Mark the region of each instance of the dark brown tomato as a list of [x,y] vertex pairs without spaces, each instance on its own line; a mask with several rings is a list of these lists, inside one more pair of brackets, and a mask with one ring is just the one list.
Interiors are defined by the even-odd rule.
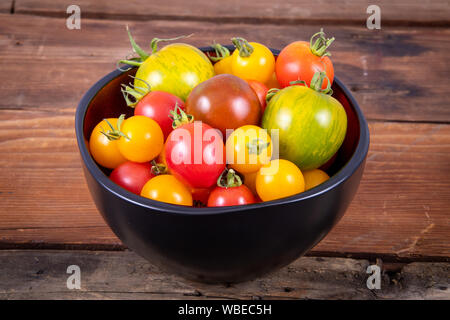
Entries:
[[199,120],[221,131],[225,139],[226,129],[235,129],[244,125],[259,125],[261,114],[261,106],[257,95],[247,82],[238,77],[228,74],[221,74],[213,77],[201,83],[194,88],[186,100],[186,109],[187,113],[193,115],[195,120]]

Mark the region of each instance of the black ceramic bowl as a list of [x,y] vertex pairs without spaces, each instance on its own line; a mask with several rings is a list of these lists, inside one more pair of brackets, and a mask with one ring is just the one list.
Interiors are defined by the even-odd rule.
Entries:
[[[132,114],[132,109],[126,106],[120,91],[120,84],[130,82],[129,74],[134,74],[136,69],[123,73],[117,70],[107,75],[91,87],[81,100],[76,113],[76,134],[88,187],[99,211],[119,239],[128,247],[151,262],[165,269],[195,280],[210,282],[237,282],[251,279],[284,266],[298,258],[319,242],[343,216],[358,188],[363,171],[369,144],[369,133],[366,121],[357,103],[342,83],[336,77],[333,84],[334,96],[344,105],[348,118],[348,128],[345,140],[328,172],[332,176],[328,181],[313,189],[284,199],[250,205],[216,208],[197,208],[172,205],[140,197],[121,188],[108,178],[108,171],[96,164],[88,151],[87,142],[95,125],[104,118],[116,117],[122,113]],[[212,48],[202,48],[206,51]]]

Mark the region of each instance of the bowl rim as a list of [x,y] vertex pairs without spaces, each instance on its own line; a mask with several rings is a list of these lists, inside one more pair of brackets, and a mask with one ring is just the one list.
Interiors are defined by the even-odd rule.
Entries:
[[[87,149],[85,142],[89,140],[84,138],[84,121],[89,105],[98,92],[111,81],[120,76],[123,72],[117,69],[102,77],[92,86],[88,90],[83,96],[78,105],[75,116],[75,126],[77,142],[81,157],[87,169],[97,182],[104,188],[121,199],[139,206],[159,212],[166,212],[189,215],[206,215],[217,214],[255,210],[265,207],[273,207],[282,204],[289,204],[302,201],[319,196],[338,186],[348,180],[361,165],[367,156],[370,142],[370,135],[367,122],[358,104],[346,86],[335,75],[334,82],[340,88],[354,110],[357,117],[360,128],[360,134],[358,143],[352,155],[346,164],[335,174],[327,181],[316,187],[298,194],[275,200],[247,205],[219,207],[209,207],[201,208],[170,204],[142,197],[127,190],[121,187],[110,180],[97,165]],[[201,47],[197,48],[203,52],[210,52],[214,50],[212,47]],[[274,55],[278,55],[280,50],[274,49],[270,49]],[[233,50],[234,46],[226,46],[228,49]]]

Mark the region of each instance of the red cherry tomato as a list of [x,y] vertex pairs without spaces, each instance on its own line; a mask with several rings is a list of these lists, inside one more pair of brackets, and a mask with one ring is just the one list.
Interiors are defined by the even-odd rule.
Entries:
[[149,180],[155,176],[152,172],[152,165],[149,163],[140,163],[128,161],[116,167],[110,174],[110,179],[117,184],[122,187],[133,193],[140,195],[141,191],[143,187]]
[[266,98],[268,90],[267,86],[264,84],[258,81],[254,80],[246,80],[250,86],[255,92],[260,102],[261,108],[261,110],[263,113],[266,107]]
[[249,189],[244,185],[237,187],[228,187],[230,188],[219,187],[219,186],[214,189],[209,196],[207,206],[210,207],[217,207],[239,205],[244,205],[249,204],[256,203],[255,197]]
[[135,108],[134,115],[141,115],[146,116],[154,120],[158,123],[162,130],[164,135],[165,140],[173,129],[172,126],[172,121],[169,116],[170,115],[170,111],[174,110],[176,104],[183,110],[185,109],[184,102],[178,97],[172,94],[166,92],[160,91],[151,91],[141,98],[137,104]]
[[237,175],[233,169],[226,169],[223,174],[223,175],[217,183],[217,187],[213,189],[208,199],[207,207],[218,207],[227,206],[242,205],[251,204],[256,202],[256,198],[247,186],[243,185],[241,178]]
[[[310,42],[300,41],[294,42],[285,47],[280,53],[276,61],[276,76],[280,84],[283,88],[289,86],[291,81],[304,80],[309,87],[315,73],[319,71],[325,71],[328,78],[332,84],[334,76],[334,70],[333,65],[330,59],[327,55],[326,49],[334,39],[326,39],[324,34],[322,31],[313,35],[313,36]],[[325,79],[322,85],[322,89],[326,88],[329,82]]]
[[214,185],[225,168],[225,148],[221,134],[215,129],[200,121],[196,121],[193,123],[182,124],[169,135],[165,145],[165,155],[166,161],[169,171],[181,181],[191,188],[208,188]]

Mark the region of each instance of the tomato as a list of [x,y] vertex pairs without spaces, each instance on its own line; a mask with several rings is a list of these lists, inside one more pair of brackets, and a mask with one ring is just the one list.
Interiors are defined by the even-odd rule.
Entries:
[[183,43],[176,43],[168,45],[158,51],[157,46],[158,42],[179,39],[160,39],[156,38],[152,40],[151,44],[152,52],[150,55],[138,46],[128,30],[128,34],[134,51],[139,54],[141,61],[125,60],[118,61],[132,65],[139,66],[135,76],[134,84],[135,88],[141,88],[146,86],[141,80],[143,80],[148,83],[153,91],[164,91],[176,95],[184,101],[187,97],[192,89],[200,83],[214,76],[214,69],[212,63],[204,53],[193,46]]
[[193,88],[202,82],[214,76],[214,69],[212,64],[205,54],[198,49],[188,44],[177,43],[168,45],[146,59],[136,72],[135,86],[143,86],[139,79],[142,79],[148,82],[153,90],[164,91],[174,94],[183,100],[185,100]]
[[256,187],[259,197],[264,201],[274,200],[294,195],[303,192],[305,189],[305,182],[301,170],[293,163],[287,160],[277,159],[272,161],[260,169],[257,174],[256,179]]
[[272,76],[265,84],[268,89],[276,88],[280,89],[281,87],[281,86],[277,79],[275,71],[272,75]]
[[214,77],[198,85],[191,93],[186,101],[186,111],[196,119],[204,122],[211,126],[220,130],[225,138],[227,129],[235,129],[244,125],[249,124],[258,125],[261,117],[261,109],[258,97],[247,82],[233,75],[225,74],[214,76]]
[[253,42],[248,42],[242,38],[233,38],[232,41],[236,48],[232,55],[232,61],[231,66],[233,74],[243,79],[250,79],[265,83],[271,78],[275,68],[275,59],[271,51],[265,46],[259,43]]
[[[327,162],[337,151],[341,146],[346,134],[347,124],[346,112],[340,102],[331,96],[318,91],[322,86],[319,78],[313,89],[303,86],[290,86],[281,90],[272,97],[268,104],[262,119],[262,127],[267,130],[278,129],[279,141],[279,157],[293,162],[302,170],[315,169]],[[319,77],[323,79],[324,73]]]
[[258,171],[262,165],[269,163],[272,156],[272,146],[271,139],[266,130],[254,125],[246,125],[235,130],[228,138],[226,142],[226,150],[227,162],[230,167],[241,173],[245,173]]
[[89,142],[89,149],[93,158],[97,163],[106,168],[113,169],[128,160],[120,153],[118,146],[118,137],[116,138],[104,134],[109,131],[116,131],[118,120],[117,118],[109,118],[102,121],[96,125],[91,134]]
[[143,187],[141,192],[141,196],[151,199],[172,204],[191,206],[193,205],[193,201],[192,196],[187,187],[173,176],[168,174],[164,174],[155,177],[148,181]]
[[133,116],[125,120],[120,130],[123,135],[122,135],[118,141],[118,146],[120,151],[124,157],[131,161],[138,162],[148,162],[157,157],[162,150],[164,142],[163,133],[157,122],[145,116],[137,115],[138,116]]
[[117,184],[122,187],[133,193],[140,195],[142,188],[146,182],[156,175],[152,172],[152,166],[149,162],[143,163],[139,163],[128,161],[123,163],[117,167],[112,171],[110,175],[110,179]]
[[170,113],[175,107],[177,104],[183,111],[185,107],[183,101],[178,97],[172,94],[166,92],[160,91],[151,91],[141,98],[137,103],[134,111],[134,115],[140,115],[148,117],[154,120],[158,123],[162,130],[165,138],[168,136],[173,129],[172,126],[172,121],[170,118]]
[[[208,188],[214,185],[225,168],[225,149],[222,137],[218,131],[205,123],[198,121],[186,123],[185,120],[180,122],[178,127],[169,135],[165,145],[165,154],[167,165],[171,173],[188,186],[192,188]],[[187,119],[186,115],[181,110],[181,116]],[[173,117],[176,119],[173,123],[177,123],[177,117]]]
[[220,44],[215,43],[211,45],[213,49],[214,47],[215,52],[215,56],[208,55],[211,60],[215,62],[214,66],[215,74],[231,74],[232,72],[231,66],[232,58],[228,49]]
[[[303,80],[309,86],[313,77],[316,72],[324,71],[326,74],[331,84],[333,82],[334,74],[333,64],[328,56],[330,54],[326,51],[328,47],[334,40],[334,38],[326,39],[322,30],[314,35],[313,35],[310,42],[300,41],[294,42],[285,47],[278,56],[275,67],[277,79],[283,88],[289,86],[292,81]],[[328,79],[322,83],[322,89],[326,88],[328,84]],[[314,39],[318,36],[317,40],[313,43]]]
[[319,169],[315,169],[311,170],[303,171],[303,174],[305,182],[305,190],[308,190],[313,188],[321,184],[329,179],[329,177],[327,173]]
[[249,188],[242,184],[240,177],[235,173],[233,169],[229,169],[224,171],[224,181],[220,180],[218,181],[218,185],[211,193],[208,199],[207,207],[217,207],[238,205],[242,205],[255,203],[256,200],[253,194],[249,189]]
[[266,107],[266,98],[268,90],[267,86],[264,84],[258,81],[254,80],[247,80],[247,82],[255,92],[259,99],[262,113],[263,113]]
[[230,56],[221,60],[220,60],[214,64],[214,68],[215,72],[216,75],[221,74],[232,74],[231,64],[232,60],[232,57]]

